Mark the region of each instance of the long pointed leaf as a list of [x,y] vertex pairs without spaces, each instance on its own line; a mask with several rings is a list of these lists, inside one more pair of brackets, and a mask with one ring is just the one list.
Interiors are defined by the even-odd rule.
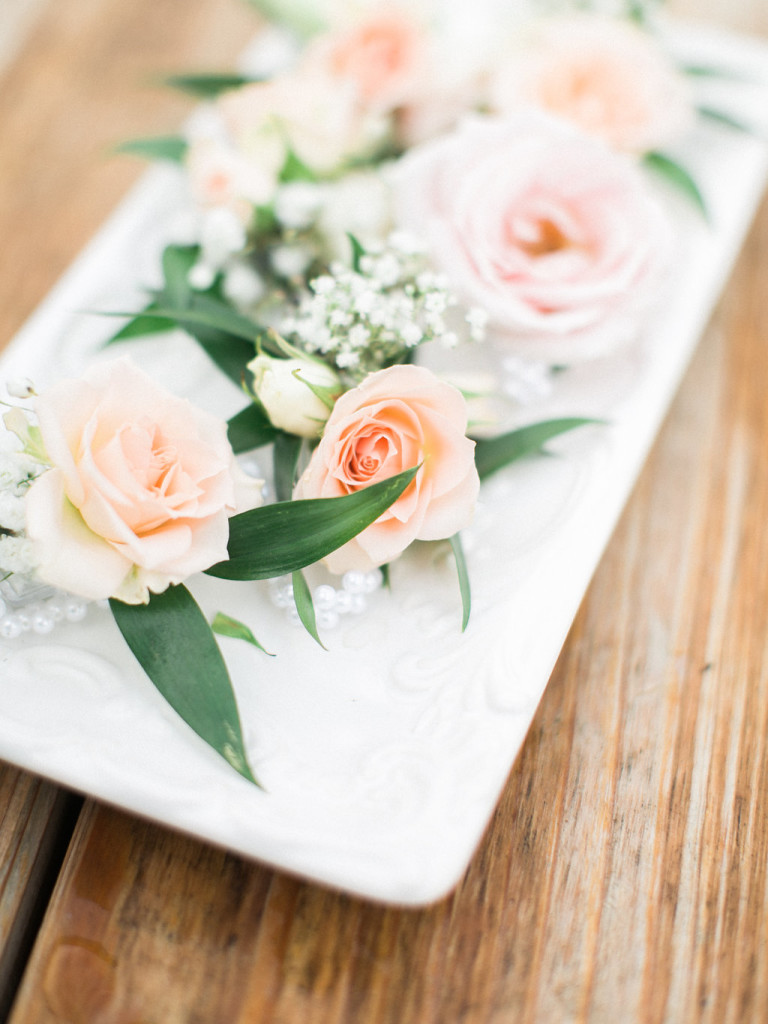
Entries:
[[325,650],[325,648],[320,639],[318,632],[314,605],[310,589],[304,576],[301,571],[295,571],[292,575],[292,583],[294,600],[300,620],[313,639]]
[[734,130],[748,134],[755,134],[753,129],[727,112],[706,106],[700,106],[697,108],[700,116]]
[[224,91],[235,89],[260,80],[260,79],[240,74],[224,72],[225,73],[194,73],[173,75],[164,79],[164,84],[193,96],[205,99],[214,98]]
[[[223,303],[205,296],[195,295],[187,308],[180,308],[156,305],[152,311],[152,316],[156,322],[166,321],[170,326],[176,326],[186,331],[196,340],[216,365],[239,386],[246,365],[255,355],[255,339],[260,336],[261,328],[233,311]],[[130,314],[110,312],[104,315],[123,316]],[[262,347],[266,349],[269,345],[262,340]]]
[[584,425],[599,423],[599,420],[584,418],[561,418],[533,424],[519,428],[494,438],[476,439],[475,462],[481,480],[522,457],[542,450],[547,441],[563,433]]
[[705,200],[696,182],[688,170],[675,160],[663,153],[654,151],[645,154],[643,161],[649,168],[662,176],[694,204],[705,219],[709,220],[709,211]]
[[116,343],[172,330],[174,325],[167,319],[153,318],[152,313],[153,304],[149,304],[144,310],[134,316],[105,342],[105,346]]
[[176,585],[159,594],[153,594],[147,605],[131,605],[112,599],[110,606],[119,629],[134,655],[160,693],[188,725],[238,772],[250,781],[257,782],[247,761],[238,711],[227,669],[208,622],[185,586]]
[[159,137],[141,138],[124,141],[116,147],[117,152],[141,157],[145,159],[156,160],[164,160],[180,164],[184,159],[187,149],[187,142],[180,136],[160,136]]
[[291,497],[295,480],[298,461],[303,441],[297,436],[281,432],[275,439],[273,450],[273,474],[276,497],[278,501],[288,501]]
[[415,467],[401,474],[343,497],[280,502],[239,514],[230,519],[229,559],[206,570],[208,574],[221,578],[240,580],[266,579],[294,572],[318,561],[350,540],[372,523],[406,490],[419,468]]
[[211,624],[212,631],[221,636],[242,640],[254,646],[270,657],[275,657],[258,640],[248,626],[236,619],[219,611]]
[[449,538],[456,565],[462,603],[462,632],[466,630],[469,620],[471,609],[471,592],[469,575],[460,536],[458,533]]
[[[263,334],[262,328],[234,311],[224,303],[201,296],[197,296],[189,307],[175,307],[171,305],[159,306],[152,312],[155,317],[168,319],[183,327],[187,326],[210,328],[252,343]],[[122,313],[112,315],[126,315]]]
[[198,259],[200,250],[198,246],[187,246],[169,245],[164,248],[162,259],[162,266],[164,278],[164,290],[155,302],[158,307],[166,304],[174,308],[185,308],[190,302],[193,297],[194,293],[189,282],[189,275]]

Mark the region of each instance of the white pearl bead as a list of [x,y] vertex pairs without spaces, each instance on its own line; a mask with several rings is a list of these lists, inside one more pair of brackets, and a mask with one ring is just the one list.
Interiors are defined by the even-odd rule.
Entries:
[[65,604],[65,616],[68,622],[79,622],[83,620],[87,613],[87,606],[85,602],[71,597]]
[[39,635],[45,635],[49,633],[53,630],[55,624],[53,618],[48,614],[41,610],[32,617],[32,630]]
[[337,592],[333,586],[326,584],[322,584],[315,588],[313,594],[313,599],[315,606],[318,611],[335,609],[337,601]]
[[319,612],[316,617],[317,625],[319,629],[334,629],[338,624],[339,620],[339,616],[335,610],[327,609]]
[[364,593],[370,594],[376,591],[382,584],[383,577],[381,572],[378,568],[364,575]]
[[20,636],[23,630],[17,616],[13,615],[6,615],[0,622],[0,636],[4,639],[15,639]]
[[342,586],[344,590],[352,594],[359,594],[364,592],[365,584],[365,576],[362,572],[356,571],[349,571],[342,576]]
[[294,607],[293,588],[289,585],[280,588],[275,591],[273,595],[273,601],[277,608],[290,609]]

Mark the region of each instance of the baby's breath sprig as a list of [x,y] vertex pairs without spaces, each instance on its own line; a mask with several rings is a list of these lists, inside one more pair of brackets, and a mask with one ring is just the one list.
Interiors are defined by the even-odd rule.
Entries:
[[[390,235],[385,244],[363,251],[356,249],[353,267],[337,261],[330,265],[328,272],[311,280],[295,311],[284,318],[280,326],[281,333],[306,352],[317,354],[331,362],[349,383],[357,383],[371,372],[399,362],[410,361],[415,347],[433,340],[451,349],[461,341],[452,312],[459,302],[449,289],[446,277],[429,268],[425,254],[416,240],[401,231]],[[483,311],[474,308],[467,313],[463,332],[469,340],[482,340],[487,317]]]
[[[13,574],[26,575],[33,573],[35,566],[31,544],[26,537],[25,496],[32,483],[48,467],[43,458],[38,429],[30,423],[29,410],[0,400],[0,405],[9,409],[1,418],[5,428],[0,445],[0,581]],[[25,401],[36,394],[33,384],[26,378],[16,378],[6,383],[6,390],[10,397]]]

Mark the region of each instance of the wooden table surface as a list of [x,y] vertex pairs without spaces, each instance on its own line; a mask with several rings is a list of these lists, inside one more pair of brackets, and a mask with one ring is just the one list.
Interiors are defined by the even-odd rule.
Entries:
[[[762,1022],[768,1020],[768,407],[768,207],[764,207],[576,620],[490,827],[455,895],[423,911],[384,908],[309,885],[68,793],[8,766],[0,768],[0,1012],[14,1024],[342,1024],[558,1024],[562,1022]],[[0,13],[0,344],[7,342],[142,170],[137,161],[109,156],[109,146],[124,137],[173,131],[189,105],[150,83],[159,71],[226,67],[254,28],[253,12],[230,0],[1,0]],[[766,0],[676,0],[675,11],[768,36]]]

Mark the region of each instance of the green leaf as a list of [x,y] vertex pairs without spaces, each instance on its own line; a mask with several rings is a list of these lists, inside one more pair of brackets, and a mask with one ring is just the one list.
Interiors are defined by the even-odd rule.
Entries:
[[162,267],[164,279],[164,288],[156,300],[156,306],[187,307],[195,293],[189,282],[189,276],[198,259],[200,251],[198,246],[187,246],[169,245],[164,249],[162,257]]
[[280,431],[275,438],[273,452],[273,472],[275,491],[278,501],[290,501],[296,477],[296,471],[303,438]]
[[[333,410],[336,401],[344,391],[339,382],[333,386],[325,386],[316,384],[302,376],[300,368],[292,371],[292,376],[310,390],[315,397],[329,410],[329,412]],[[323,424],[318,418],[318,435]]]
[[699,106],[697,109],[700,116],[731,129],[748,134],[754,133],[752,128],[725,112],[706,106]]
[[285,159],[279,175],[279,179],[282,184],[286,184],[296,182],[308,182],[313,183],[317,181],[318,177],[311,169],[295,152],[290,146],[288,146]]
[[456,564],[463,610],[462,623],[462,632],[466,630],[469,620],[471,609],[471,593],[469,576],[460,536],[457,532],[449,539]]
[[250,2],[269,22],[284,26],[304,40],[312,35],[328,27],[327,19],[321,15],[325,4],[308,3],[304,0],[250,0]]
[[293,594],[296,607],[300,620],[314,640],[325,650],[318,634],[314,606],[310,589],[304,576],[301,571],[294,571],[292,575]]
[[366,251],[364,247],[356,237],[351,233],[347,231],[347,236],[350,242],[352,250],[352,265],[353,269],[356,273],[360,273],[361,258],[366,255]]
[[189,273],[197,260],[199,253],[198,246],[181,246],[169,245],[163,250],[162,263],[164,279],[164,287],[141,312],[132,315],[131,319],[104,344],[108,344],[171,330],[174,326],[173,322],[163,317],[154,316],[154,311],[163,306],[183,307],[187,305],[194,294],[189,284]]
[[183,585],[176,585],[159,594],[153,594],[147,605],[130,605],[111,598],[110,606],[119,629],[137,660],[161,694],[188,725],[246,779],[257,782],[247,760],[235,698],[227,670],[210,626],[188,590]]
[[252,231],[258,237],[272,234],[278,230],[279,224],[273,206],[268,204],[254,206],[252,221]]
[[126,154],[133,155],[152,160],[164,160],[176,163],[182,163],[185,157],[187,149],[187,141],[180,136],[159,136],[148,138],[141,138],[123,141],[116,148],[116,152]]
[[[255,340],[262,335],[262,328],[214,297],[192,292],[188,306],[160,305],[159,299],[151,315],[158,320],[164,320],[186,331],[197,341],[217,366],[236,383],[240,384],[246,365],[255,355]],[[127,313],[109,313],[105,315],[125,316]],[[262,337],[261,342],[264,348],[270,347]]]
[[738,81],[745,81],[749,80],[742,70],[733,68],[714,65],[696,64],[683,65],[680,69],[683,73],[692,77],[701,78],[721,78]]
[[493,438],[476,439],[475,462],[481,481],[493,473],[524,456],[542,451],[546,442],[557,436],[580,426],[599,423],[603,421],[586,418],[561,418],[528,425]]
[[229,442],[235,454],[246,452],[273,442],[281,434],[271,423],[262,406],[253,402],[229,419],[227,426]]
[[173,324],[167,320],[151,316],[153,306],[151,302],[144,310],[134,316],[104,343],[107,345],[167,331],[173,329]]
[[658,152],[650,152],[644,155],[643,161],[649,169],[663,177],[694,204],[705,219],[709,220],[709,214],[706,202],[697,184],[686,168],[665,154]]
[[222,301],[199,294],[193,294],[190,305],[178,307],[170,303],[158,307],[152,312],[155,317],[169,319],[181,327],[208,328],[250,342],[253,347],[257,338],[262,334],[262,328],[249,319],[238,313]]
[[248,626],[238,620],[218,611],[211,625],[213,632],[219,635],[242,640],[256,647],[264,653],[272,657],[275,655],[265,649],[263,646],[256,638]]
[[193,96],[204,99],[213,99],[223,92],[263,80],[255,77],[234,73],[223,72],[225,73],[196,73],[172,75],[164,79],[164,84]]
[[394,477],[345,496],[334,498],[287,501],[268,505],[239,514],[230,519],[229,559],[206,570],[208,574],[221,578],[240,580],[266,579],[294,572],[318,561],[353,538],[377,519],[405,490],[414,478],[419,467],[415,467]]

